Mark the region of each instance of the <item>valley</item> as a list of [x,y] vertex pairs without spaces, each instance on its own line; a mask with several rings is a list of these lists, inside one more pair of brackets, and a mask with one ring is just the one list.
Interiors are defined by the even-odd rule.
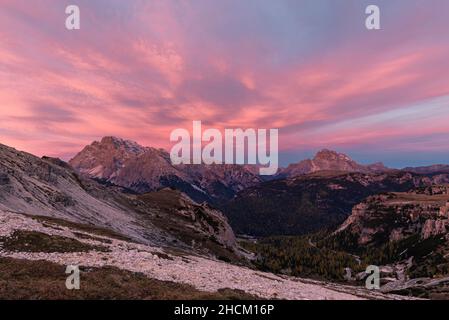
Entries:
[[[242,244],[249,250],[257,254],[256,264],[263,270],[290,275],[362,285],[366,277],[365,270],[369,265],[380,266],[382,292],[397,293],[432,299],[449,299],[449,222],[448,218],[449,198],[449,186],[433,186],[418,188],[400,193],[385,193],[369,197],[353,208],[352,213],[336,231],[323,231],[313,234],[301,236],[281,236],[264,238]],[[346,278],[349,272],[351,279]]]
[[269,181],[244,190],[226,204],[224,211],[236,232],[256,236],[297,235],[312,233],[325,229],[338,227],[350,214],[353,207],[369,196],[391,191],[407,191],[415,187],[449,182],[449,174],[421,175],[401,171],[386,173],[378,173],[372,174],[356,172],[334,172],[323,171],[294,178]]

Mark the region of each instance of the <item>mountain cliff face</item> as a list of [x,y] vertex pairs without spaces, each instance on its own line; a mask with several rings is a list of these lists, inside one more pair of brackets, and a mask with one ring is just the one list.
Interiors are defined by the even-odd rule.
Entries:
[[381,163],[377,163],[367,166],[359,164],[346,155],[325,149],[318,152],[313,159],[304,160],[298,163],[289,165],[287,168],[280,170],[277,177],[286,178],[291,178],[310,173],[321,171],[350,172],[355,172],[372,173],[389,171],[390,170]]
[[172,187],[184,192],[195,201],[200,202],[206,201],[214,203],[232,198],[236,192],[260,182],[260,177],[244,166],[232,165],[184,165],[172,166],[168,152],[163,150],[145,147],[141,146],[134,142],[112,137],[105,137],[99,142],[94,142],[86,147],[69,162],[77,171],[86,176],[127,188],[138,193],[143,193],[158,190],[165,187]]
[[435,236],[444,235],[449,231],[449,187],[445,186],[429,186],[416,189],[403,193],[389,193],[372,196],[368,198],[353,208],[352,213],[342,226],[339,228],[338,232],[346,231],[351,233],[357,237],[357,241],[359,245],[378,245],[390,241],[400,241],[412,236],[419,236],[420,239],[425,240]]
[[353,254],[359,254],[364,256],[368,263],[380,266],[383,286],[382,292],[394,292],[441,299],[449,298],[449,185],[433,186],[418,188],[402,193],[388,193],[372,196],[354,207],[351,215],[333,235],[334,243],[338,243],[340,247]]

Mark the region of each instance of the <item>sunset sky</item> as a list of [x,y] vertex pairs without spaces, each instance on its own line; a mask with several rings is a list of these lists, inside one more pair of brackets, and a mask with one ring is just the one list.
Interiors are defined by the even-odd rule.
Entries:
[[[347,153],[362,163],[381,161],[392,167],[449,162],[449,5],[448,0],[369,0],[178,0],[0,0],[0,142],[38,155],[57,156],[67,160],[85,145],[108,134],[134,140],[143,145],[170,148],[169,133],[178,127],[191,130],[192,120],[200,120],[210,128],[280,128],[281,164],[297,161],[324,147]],[[365,6],[376,3],[381,9],[381,31],[368,31],[365,27]],[[65,6],[75,4],[81,8],[81,31],[68,31],[65,27]]]

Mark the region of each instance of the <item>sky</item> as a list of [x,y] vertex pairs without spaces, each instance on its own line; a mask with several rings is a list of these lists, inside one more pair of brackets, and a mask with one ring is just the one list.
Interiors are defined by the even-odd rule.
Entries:
[[[244,0],[0,0],[0,143],[39,155],[57,156],[67,160],[93,141],[111,135],[133,140],[147,146],[170,148],[170,132],[177,128],[192,129],[192,120],[201,120],[207,128],[278,128],[281,165],[296,162],[323,148],[344,152],[362,163],[382,161],[393,168],[449,162],[449,4],[448,0]],[[70,31],[65,28],[65,7],[72,4],[78,5],[81,12],[81,29]],[[367,30],[365,8],[370,4],[378,5],[381,13],[381,30]]]

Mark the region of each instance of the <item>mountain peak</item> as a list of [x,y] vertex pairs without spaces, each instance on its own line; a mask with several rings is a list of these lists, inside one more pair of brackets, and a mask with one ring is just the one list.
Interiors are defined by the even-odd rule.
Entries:
[[100,142],[95,141],[92,145],[95,146],[111,146],[115,149],[123,149],[127,151],[135,154],[139,154],[144,152],[148,149],[147,148],[142,146],[136,142],[131,140],[127,140],[114,136],[106,136],[102,138]]
[[294,177],[310,173],[321,171],[355,172],[364,172],[366,173],[387,171],[389,169],[382,164],[384,163],[377,163],[370,165],[363,165],[358,163],[345,154],[327,149],[322,149],[316,153],[313,159],[304,160],[298,163],[289,165],[288,167],[280,172],[279,176],[284,177]]
[[100,143],[104,144],[113,143],[121,143],[125,140],[124,139],[114,136],[104,136],[100,141]]
[[347,155],[331,150],[327,149],[323,149],[316,153],[316,154],[313,160],[335,160],[352,161]]
[[72,159],[69,162],[71,166],[80,172],[96,178],[105,179],[117,173],[118,170],[122,169],[125,162],[130,159],[143,155],[150,149],[142,146],[135,142],[112,136],[106,136],[99,141],[95,141],[91,144],[87,146]]

